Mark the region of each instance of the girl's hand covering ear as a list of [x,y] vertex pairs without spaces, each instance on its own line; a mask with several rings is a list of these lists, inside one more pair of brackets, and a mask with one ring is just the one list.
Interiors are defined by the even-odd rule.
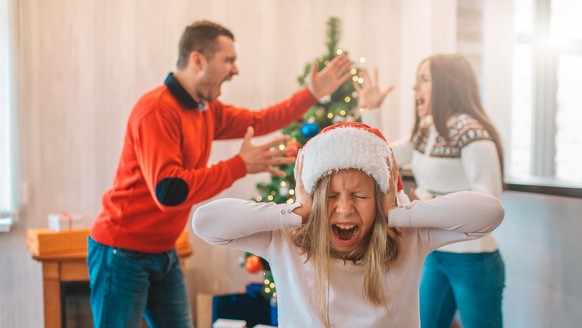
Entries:
[[306,223],[309,216],[311,212],[312,203],[312,199],[311,195],[307,193],[304,186],[301,178],[301,174],[303,167],[303,155],[301,149],[300,149],[297,155],[294,170],[294,174],[296,182],[295,191],[295,200],[301,204],[301,206],[296,208],[293,212],[303,217],[301,222]]

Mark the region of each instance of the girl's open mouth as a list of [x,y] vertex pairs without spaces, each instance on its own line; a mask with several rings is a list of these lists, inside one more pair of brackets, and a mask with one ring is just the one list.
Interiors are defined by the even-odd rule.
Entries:
[[332,226],[332,230],[335,236],[339,239],[343,241],[347,241],[352,239],[357,232],[358,232],[359,228],[357,225],[349,224],[335,224],[333,225]]

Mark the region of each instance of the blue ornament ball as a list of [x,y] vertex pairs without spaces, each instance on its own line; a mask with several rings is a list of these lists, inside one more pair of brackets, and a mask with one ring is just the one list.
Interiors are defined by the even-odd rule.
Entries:
[[301,128],[301,133],[304,137],[309,138],[313,137],[314,136],[319,132],[319,128],[316,124],[312,123],[305,123]]

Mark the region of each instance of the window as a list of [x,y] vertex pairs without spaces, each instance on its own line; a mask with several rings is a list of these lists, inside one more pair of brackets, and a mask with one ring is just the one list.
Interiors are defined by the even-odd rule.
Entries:
[[513,71],[511,128],[510,160],[506,165],[506,176],[521,180],[540,181],[542,185],[582,188],[582,106],[582,91],[579,80],[582,70],[582,1],[578,0],[514,0],[514,28],[515,34],[513,54]]
[[15,123],[14,110],[14,100],[15,88],[14,81],[13,48],[15,32],[12,28],[14,19],[11,13],[13,2],[8,0],[0,0],[0,231],[7,231],[12,223],[16,209],[15,191],[14,140],[14,128]]

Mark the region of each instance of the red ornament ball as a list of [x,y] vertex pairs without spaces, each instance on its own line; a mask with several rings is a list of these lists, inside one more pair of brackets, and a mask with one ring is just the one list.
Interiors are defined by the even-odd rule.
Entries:
[[260,257],[259,257],[255,255],[251,255],[246,258],[245,263],[245,269],[250,273],[256,273],[262,270],[263,268]]
[[287,157],[296,157],[298,152],[299,148],[301,148],[301,144],[298,142],[293,140],[289,140],[286,144],[286,148],[294,148],[293,150],[289,150],[286,154]]

